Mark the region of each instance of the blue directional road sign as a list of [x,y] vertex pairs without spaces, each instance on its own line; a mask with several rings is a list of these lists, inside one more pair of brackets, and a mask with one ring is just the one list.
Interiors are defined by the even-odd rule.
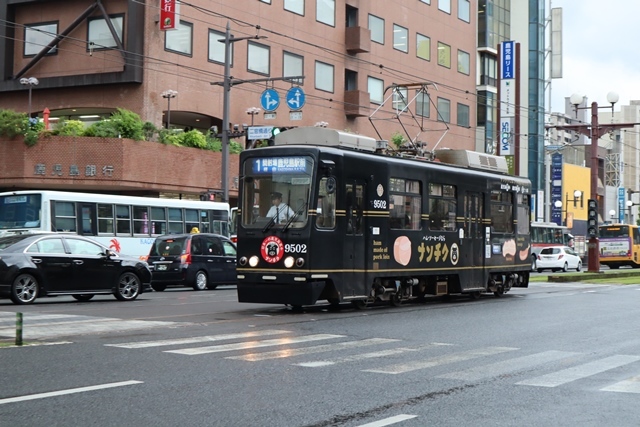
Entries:
[[298,87],[293,87],[287,91],[286,98],[287,104],[291,110],[300,110],[304,105],[306,100],[305,94],[302,88]]
[[280,100],[278,92],[273,89],[267,89],[262,92],[261,98],[261,105],[263,109],[267,112],[271,112],[276,110],[280,104]]

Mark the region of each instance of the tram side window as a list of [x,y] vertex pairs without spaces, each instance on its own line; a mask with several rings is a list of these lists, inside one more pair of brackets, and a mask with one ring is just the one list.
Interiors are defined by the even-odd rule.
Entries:
[[116,205],[116,231],[117,235],[131,235],[131,219],[130,206],[126,205]]
[[185,209],[185,221],[186,225],[185,229],[189,232],[194,228],[198,228],[199,231],[203,232],[200,226],[200,223],[198,210],[190,209]]
[[133,206],[133,220],[134,234],[142,234],[149,235],[150,226],[149,221],[149,216],[148,207],[144,206]]
[[168,208],[169,224],[169,233],[178,233],[176,234],[184,233],[183,224],[183,220],[182,209],[178,208]]
[[517,197],[518,202],[517,211],[517,233],[521,235],[530,234],[530,203],[528,195],[518,194]]
[[421,217],[421,201],[420,182],[398,178],[391,178],[389,187],[390,189],[390,228],[395,229],[400,229],[419,230]]
[[457,210],[456,193],[456,187],[452,185],[447,184],[429,183],[429,210],[430,230],[454,231],[456,228],[456,214]]
[[200,224],[199,231],[203,233],[214,233],[221,234],[221,231],[219,225],[220,224],[213,220],[213,229],[211,228],[211,224],[209,216],[209,212],[205,210],[199,210],[199,216]]
[[54,231],[65,232],[76,232],[76,218],[75,203],[71,202],[62,202],[56,201],[54,207]]
[[150,211],[151,219],[151,234],[166,234],[167,231],[166,214],[165,208],[159,207],[151,207]]
[[114,218],[113,205],[107,204],[97,204],[98,228],[98,234],[105,234],[114,235]]
[[326,190],[326,184],[329,177],[323,177],[320,182],[319,189],[319,195],[317,208],[316,227],[324,229],[331,229],[335,227],[335,206],[336,192],[334,191],[328,194]]
[[513,193],[505,193],[497,191],[492,191],[491,193],[490,216],[492,220],[493,231],[500,233],[514,233],[513,199]]

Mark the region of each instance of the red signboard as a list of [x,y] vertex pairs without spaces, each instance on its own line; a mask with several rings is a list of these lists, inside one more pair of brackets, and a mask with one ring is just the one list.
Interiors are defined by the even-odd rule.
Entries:
[[172,30],[177,28],[177,22],[179,19],[179,0],[160,0],[160,30]]

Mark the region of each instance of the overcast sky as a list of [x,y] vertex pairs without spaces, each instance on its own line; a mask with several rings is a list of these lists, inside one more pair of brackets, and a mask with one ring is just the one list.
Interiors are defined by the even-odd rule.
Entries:
[[551,111],[560,112],[564,107],[564,98],[577,93],[588,97],[589,106],[595,100],[599,106],[608,105],[607,92],[617,92],[620,98],[619,105],[626,105],[631,100],[640,100],[640,0],[550,0],[552,8],[560,7],[563,11],[563,78],[552,80],[551,90],[552,98]]

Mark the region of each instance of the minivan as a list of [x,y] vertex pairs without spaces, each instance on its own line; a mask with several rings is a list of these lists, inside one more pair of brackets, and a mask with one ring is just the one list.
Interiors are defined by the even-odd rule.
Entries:
[[194,234],[170,234],[157,237],[151,247],[147,261],[152,272],[151,287],[156,291],[164,291],[167,286],[184,286],[191,287],[195,290],[214,289],[221,284],[236,284],[236,246],[231,240],[222,235],[202,233]]

